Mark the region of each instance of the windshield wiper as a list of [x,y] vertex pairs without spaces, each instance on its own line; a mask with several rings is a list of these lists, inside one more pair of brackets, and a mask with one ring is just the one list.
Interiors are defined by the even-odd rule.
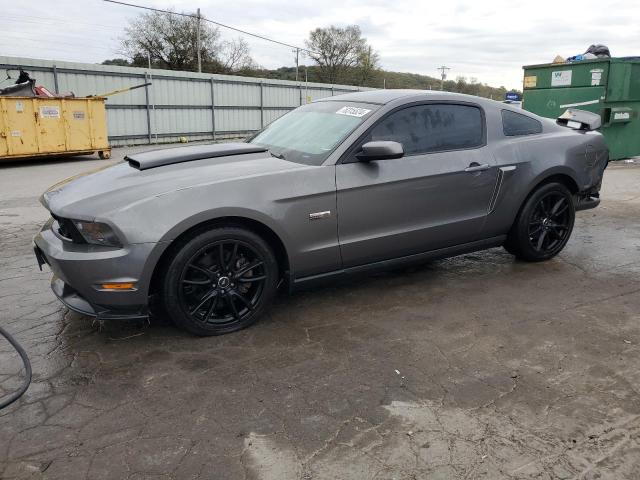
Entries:
[[271,151],[269,151],[269,152],[271,156],[282,160],[286,160],[286,159],[283,153],[277,154],[276,154]]

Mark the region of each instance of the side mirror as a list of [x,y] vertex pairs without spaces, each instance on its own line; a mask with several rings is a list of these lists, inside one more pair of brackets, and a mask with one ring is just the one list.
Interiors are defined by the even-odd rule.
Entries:
[[404,150],[402,144],[394,141],[372,141],[364,144],[361,151],[355,156],[359,161],[366,162],[376,160],[398,159],[404,156]]

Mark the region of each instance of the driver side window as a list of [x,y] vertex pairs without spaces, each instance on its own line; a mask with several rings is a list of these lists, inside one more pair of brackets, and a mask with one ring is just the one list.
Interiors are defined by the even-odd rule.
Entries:
[[483,145],[484,141],[484,122],[481,110],[477,107],[468,105],[444,104],[429,104],[408,107],[392,113],[375,125],[362,143],[370,141],[385,140],[395,141],[402,144],[406,155],[414,155],[432,152],[471,148]]

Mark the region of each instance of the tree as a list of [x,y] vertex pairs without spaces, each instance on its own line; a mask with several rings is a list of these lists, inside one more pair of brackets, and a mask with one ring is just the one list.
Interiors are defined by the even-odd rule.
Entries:
[[248,43],[243,38],[238,38],[233,40],[221,42],[217,59],[221,73],[232,73],[241,72],[253,69],[259,68],[249,54],[250,50]]
[[132,64],[127,59],[119,58],[114,58],[112,59],[103,60],[102,65],[125,66],[131,66]]
[[337,83],[344,77],[347,72],[360,69],[359,75],[369,76],[378,66],[379,58],[377,54],[371,50],[365,38],[363,38],[360,29],[357,25],[351,25],[344,28],[333,26],[326,28],[317,28],[310,32],[309,38],[305,42],[309,50],[308,55],[319,66],[319,75],[321,80],[328,83]]
[[[141,15],[125,28],[125,34],[121,41],[122,53],[136,66],[146,65],[148,60],[141,65],[144,59],[149,59],[154,67],[175,70],[197,70],[197,18],[173,13],[149,12]],[[201,19],[200,24],[200,51],[203,71],[211,73],[231,73],[254,66],[248,45],[243,39],[231,40],[222,40],[219,29]]]
[[467,85],[466,77],[462,76],[457,76],[455,86],[455,92],[462,93],[466,93]]
[[360,85],[364,85],[371,80],[374,75],[379,69],[379,54],[373,50],[371,46],[367,46],[360,52],[357,69]]

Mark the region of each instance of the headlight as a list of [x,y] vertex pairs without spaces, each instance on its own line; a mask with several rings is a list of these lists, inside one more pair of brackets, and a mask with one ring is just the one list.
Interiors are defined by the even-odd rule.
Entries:
[[73,220],[73,222],[79,232],[87,243],[100,245],[113,246],[122,246],[118,238],[111,228],[107,224],[96,222],[89,222]]

